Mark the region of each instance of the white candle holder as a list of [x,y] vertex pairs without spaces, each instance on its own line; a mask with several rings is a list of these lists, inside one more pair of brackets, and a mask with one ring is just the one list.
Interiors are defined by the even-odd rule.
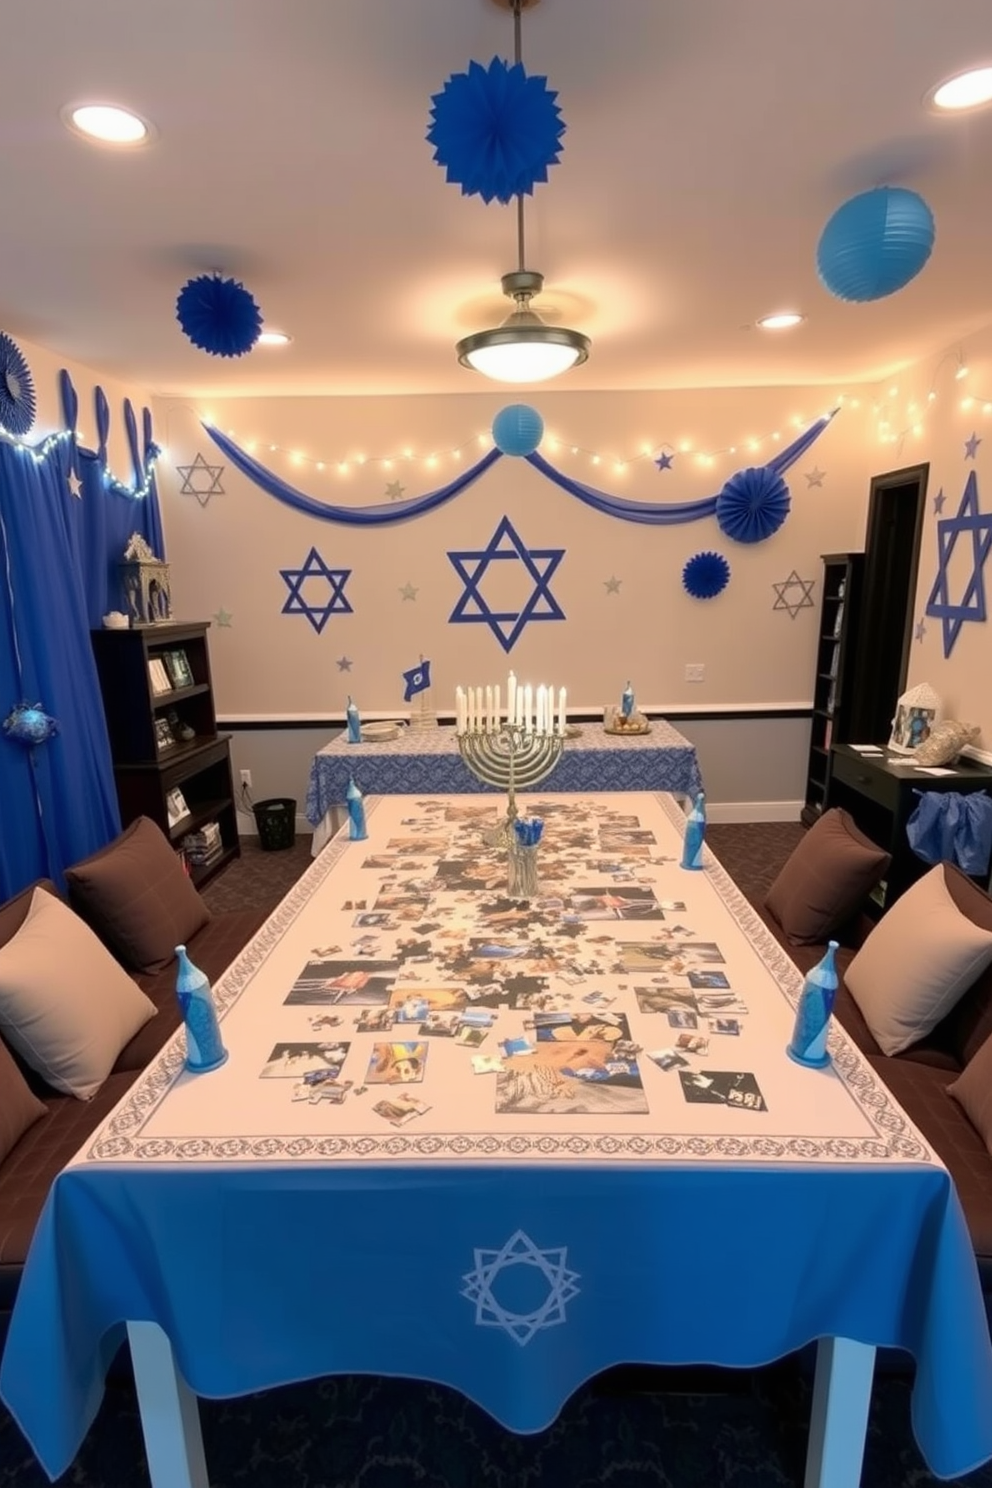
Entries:
[[496,729],[473,728],[458,732],[458,744],[462,759],[478,779],[507,793],[506,815],[491,835],[491,845],[508,846],[513,838],[513,824],[517,817],[516,789],[534,787],[548,776],[560,759],[565,737],[557,730],[539,732],[517,723],[504,722]]

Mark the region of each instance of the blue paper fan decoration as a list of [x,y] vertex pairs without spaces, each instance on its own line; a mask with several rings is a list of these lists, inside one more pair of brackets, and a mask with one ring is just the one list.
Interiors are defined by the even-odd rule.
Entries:
[[6,332],[0,332],[0,425],[10,433],[19,436],[27,435],[34,422],[36,405],[33,381],[29,367],[19,347]]
[[710,599],[718,595],[727,586],[730,576],[730,565],[723,556],[713,551],[705,551],[697,554],[685,563],[682,575],[683,586],[689,595],[698,599]]
[[46,742],[58,732],[58,721],[44,712],[39,703],[29,704],[25,702],[14,707],[2,724],[3,732],[10,738],[31,747]]
[[432,122],[426,137],[434,147],[434,160],[445,169],[447,182],[460,185],[463,195],[479,194],[487,204],[495,199],[504,204],[522,194],[531,194],[534,184],[547,181],[548,166],[558,163],[564,126],[556,100],[557,92],[548,88],[546,76],[528,77],[521,63],[509,64],[495,56],[487,68],[472,60],[466,73],[451,74],[441,92],[432,96]]
[[250,351],[257,341],[262,328],[262,315],[253,297],[240,282],[214,274],[206,274],[189,280],[179,294],[175,312],[183,331],[195,346],[212,355],[227,357],[241,356]]
[[774,534],[784,522],[790,510],[791,502],[786,482],[778,472],[764,466],[744,469],[730,477],[717,498],[715,515],[721,531],[732,540],[743,543],[761,542]]

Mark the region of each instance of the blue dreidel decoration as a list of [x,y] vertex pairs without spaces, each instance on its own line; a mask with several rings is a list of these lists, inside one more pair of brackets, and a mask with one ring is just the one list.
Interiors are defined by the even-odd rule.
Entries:
[[635,696],[630,681],[628,681],[622,695],[621,704],[621,713],[624,718],[630,718],[634,715],[635,709]]
[[703,866],[703,848],[706,827],[705,800],[704,792],[700,791],[696,796],[687,820],[684,835],[681,868],[691,870],[701,870]]
[[787,1053],[796,1062],[808,1067],[822,1069],[831,1064],[831,1057],[826,1047],[829,1024],[838,988],[838,976],[835,964],[836,941],[830,941],[824,957],[806,976],[798,1004],[792,1040],[787,1047]]
[[363,796],[354,779],[350,777],[346,795],[346,800],[349,819],[349,839],[358,841],[367,839],[367,831]]
[[351,696],[349,694],[346,712],[347,726],[347,743],[356,744],[361,742],[361,728],[359,712]]
[[223,1044],[210,985],[206,975],[188,959],[185,946],[176,946],[178,966],[176,990],[185,1025],[187,1042],[186,1069],[196,1073],[205,1072],[218,1068],[228,1059],[228,1052]]

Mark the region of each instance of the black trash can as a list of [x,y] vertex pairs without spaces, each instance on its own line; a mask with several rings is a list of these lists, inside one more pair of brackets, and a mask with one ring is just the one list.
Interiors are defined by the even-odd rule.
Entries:
[[271,798],[257,803],[253,808],[258,834],[260,847],[265,851],[287,850],[295,844],[295,831],[296,800],[289,798]]

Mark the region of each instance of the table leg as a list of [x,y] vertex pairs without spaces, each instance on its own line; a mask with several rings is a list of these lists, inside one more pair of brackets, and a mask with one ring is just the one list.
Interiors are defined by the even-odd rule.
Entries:
[[875,1361],[875,1347],[844,1338],[828,1337],[819,1340],[818,1346],[804,1488],[859,1488]]
[[157,1324],[149,1322],[128,1322],[127,1327],[147,1460],[152,1488],[209,1488],[200,1424],[197,1399],[178,1371],[169,1339]]

